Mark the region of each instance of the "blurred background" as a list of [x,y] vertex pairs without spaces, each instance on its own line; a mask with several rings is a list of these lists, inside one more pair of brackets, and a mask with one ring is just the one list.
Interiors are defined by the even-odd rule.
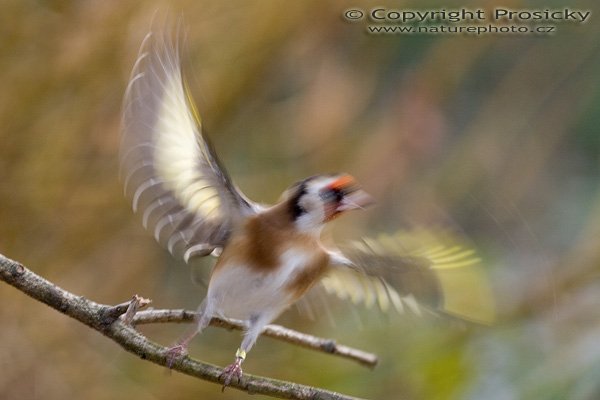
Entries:
[[[184,16],[187,36],[184,66],[208,132],[229,172],[251,199],[272,203],[290,183],[318,172],[345,171],[355,175],[378,200],[378,207],[339,220],[331,233],[338,240],[420,224],[453,225],[467,234],[483,256],[497,302],[497,322],[488,328],[430,318],[379,315],[373,311],[337,312],[310,321],[291,309],[278,323],[380,354],[380,364],[372,371],[350,362],[262,337],[245,364],[245,371],[375,399],[600,399],[600,26],[593,1],[503,1],[501,5],[515,9],[574,8],[593,11],[588,23],[559,23],[555,35],[367,35],[367,21],[347,22],[341,16],[347,8],[374,8],[373,1],[118,1],[3,0],[0,7],[0,251],[68,290],[101,303],[116,304],[137,293],[152,299],[157,308],[196,308],[205,293],[198,272],[171,258],[142,227],[123,194],[117,171],[121,99],[142,38],[149,31],[155,10]],[[99,334],[0,283],[0,399],[178,399],[205,398],[244,399],[248,395],[175,373],[132,356]],[[239,343],[240,333],[210,328],[192,344],[191,355],[215,364],[228,365]],[[376,4],[395,9],[494,8],[498,1],[380,1]],[[186,329],[181,325],[159,325],[140,328],[155,341],[169,346]]]

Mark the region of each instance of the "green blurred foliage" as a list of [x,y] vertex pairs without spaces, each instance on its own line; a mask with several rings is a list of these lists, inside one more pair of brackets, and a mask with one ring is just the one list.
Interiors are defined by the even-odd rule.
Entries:
[[[283,324],[381,354],[381,363],[373,370],[262,338],[244,366],[250,372],[378,399],[594,399],[600,397],[600,281],[600,31],[594,2],[504,1],[503,6],[515,8],[569,7],[593,11],[589,23],[560,23],[554,36],[488,35],[484,36],[366,35],[364,22],[348,23],[340,16],[348,7],[371,8],[375,3],[357,0],[287,2],[262,0],[234,1],[63,1],[5,0],[0,7],[0,251],[69,290],[103,303],[118,303],[137,293],[153,299],[155,307],[196,307],[204,290],[189,279],[189,268],[169,257],[142,228],[122,194],[117,165],[121,100],[138,47],[152,22],[160,27],[166,13],[183,16],[186,27],[186,70],[208,131],[225,164],[244,191],[256,201],[273,202],[288,184],[310,174],[340,170],[353,173],[378,200],[378,208],[337,221],[333,233],[339,240],[415,224],[443,224],[461,228],[482,251],[497,298],[499,319],[493,327],[477,327],[413,316],[380,316],[371,311],[334,312],[334,326],[325,315],[311,322],[291,311],[280,319]],[[1,399],[128,398],[132,399],[247,398],[245,394],[230,389],[221,395],[217,386],[176,374],[169,376],[160,368],[131,356],[96,333],[5,286],[0,286],[0,395]],[[231,362],[240,334],[210,328],[193,344],[192,355],[221,366]],[[391,8],[483,7],[482,2],[380,1]],[[155,340],[168,345],[183,332],[182,326],[150,326],[142,329]]]

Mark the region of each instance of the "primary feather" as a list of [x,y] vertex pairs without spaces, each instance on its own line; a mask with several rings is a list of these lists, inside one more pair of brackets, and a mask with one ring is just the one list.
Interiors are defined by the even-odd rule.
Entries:
[[479,323],[488,324],[494,320],[493,297],[482,267],[482,262],[473,249],[456,235],[424,229],[418,229],[411,231],[399,231],[392,235],[379,235],[376,239],[366,238],[343,247],[341,251],[330,252],[334,266],[321,282],[321,286],[326,292],[368,306],[378,305],[382,311],[395,310],[399,312],[409,310],[420,315],[423,310],[444,314]]
[[169,38],[151,33],[145,38],[133,70],[124,101],[123,134],[121,149],[121,173],[124,180],[126,194],[132,198],[134,211],[142,213],[144,226],[153,232],[155,238],[173,254],[187,260],[196,255],[203,256],[225,245],[234,226],[240,218],[257,212],[260,207],[246,198],[231,181],[226,171],[221,166],[207,139],[203,136],[200,119],[191,99],[182,73],[178,49]]

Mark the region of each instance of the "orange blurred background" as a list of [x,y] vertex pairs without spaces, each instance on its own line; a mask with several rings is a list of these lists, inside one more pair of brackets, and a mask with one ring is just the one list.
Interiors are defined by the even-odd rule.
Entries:
[[[381,316],[372,311],[340,312],[311,321],[290,310],[278,323],[380,354],[380,364],[372,371],[340,359],[262,338],[245,363],[245,371],[375,399],[600,399],[600,26],[593,1],[569,2],[504,1],[502,6],[514,9],[570,8],[593,11],[587,23],[561,22],[554,35],[367,35],[367,21],[347,22],[341,15],[349,8],[372,9],[376,3],[357,0],[287,2],[272,0],[220,1],[5,1],[0,6],[0,251],[69,291],[105,304],[121,303],[136,293],[152,299],[156,308],[195,308],[204,296],[200,281],[210,266],[189,267],[172,259],[143,228],[124,197],[117,172],[121,99],[139,47],[152,22],[168,12],[183,17],[186,27],[185,68],[208,133],[231,175],[250,199],[272,203],[291,182],[319,172],[345,171],[354,175],[378,200],[377,208],[337,221],[332,234],[339,240],[413,225],[444,224],[458,228],[468,235],[484,256],[498,307],[498,322],[492,327],[476,327],[416,316]],[[247,398],[234,389],[221,394],[218,386],[165,370],[128,354],[106,338],[5,285],[0,286],[0,399],[130,399]],[[192,346],[191,355],[218,365],[228,365],[240,340],[239,333],[210,327]],[[498,2],[382,1],[377,6],[399,9],[493,8]],[[159,325],[140,328],[153,339],[168,346],[182,333],[184,326]]]

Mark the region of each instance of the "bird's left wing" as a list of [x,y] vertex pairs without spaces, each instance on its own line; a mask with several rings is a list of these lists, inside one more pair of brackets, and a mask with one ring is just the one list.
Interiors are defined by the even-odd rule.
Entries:
[[200,119],[182,74],[178,46],[166,34],[151,32],[146,36],[134,67],[124,100],[123,117],[123,132],[121,146],[121,172],[126,194],[132,198],[134,211],[141,212],[144,226],[152,231],[157,241],[164,245],[171,253],[188,261],[192,256],[204,256],[226,244],[232,228],[240,217],[257,212],[260,206],[248,200],[232,182],[226,171],[221,165],[202,131]]
[[330,250],[332,268],[319,284],[326,292],[356,303],[362,303],[368,307],[377,306],[383,311],[394,310],[400,312],[408,310],[420,315],[424,311],[447,315],[474,322],[488,324],[494,320],[494,305],[491,291],[481,264],[481,260],[470,247],[453,235],[421,229],[409,232],[401,231],[393,235],[380,235],[374,239],[364,239],[345,246],[340,250]]

